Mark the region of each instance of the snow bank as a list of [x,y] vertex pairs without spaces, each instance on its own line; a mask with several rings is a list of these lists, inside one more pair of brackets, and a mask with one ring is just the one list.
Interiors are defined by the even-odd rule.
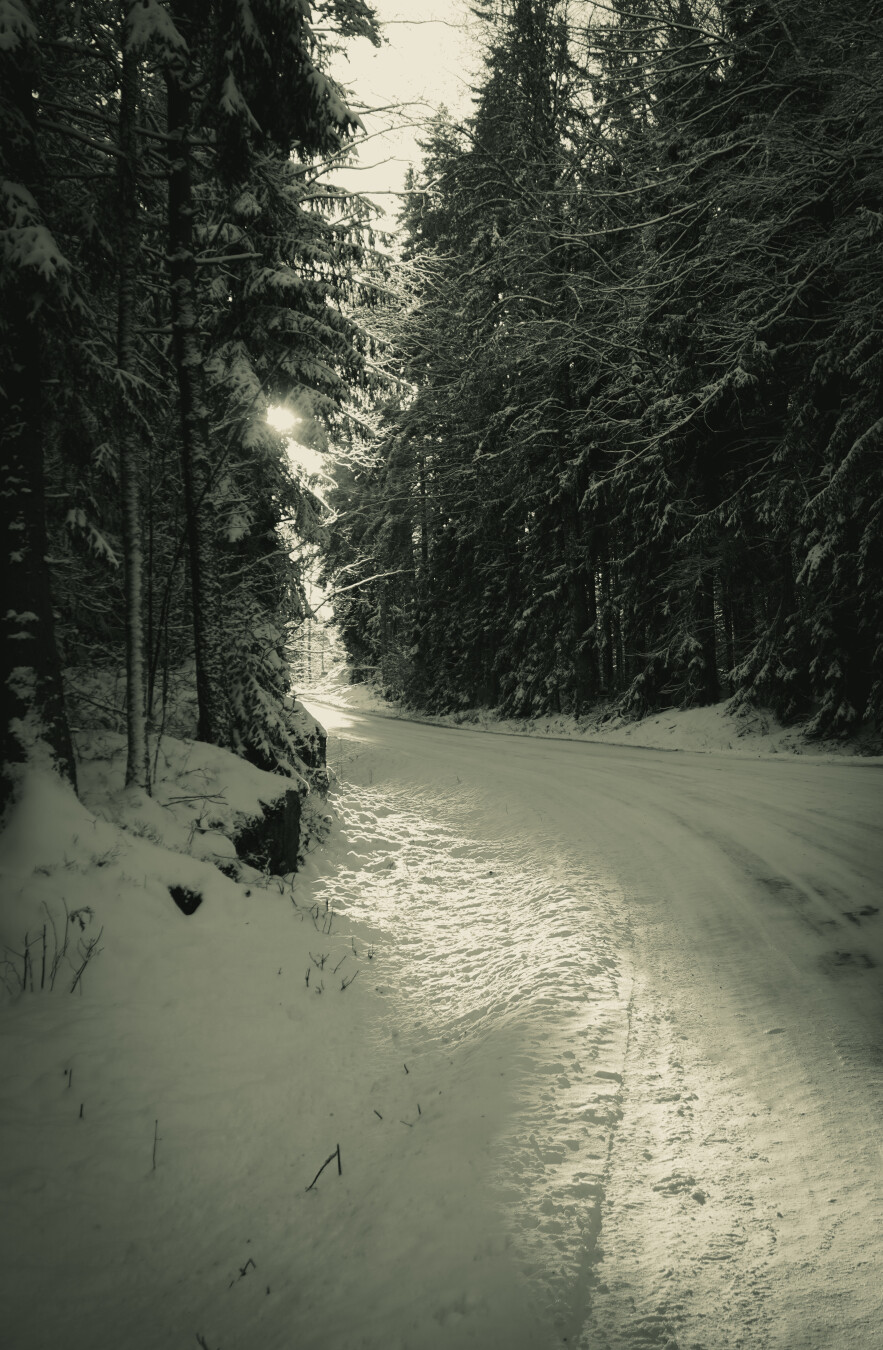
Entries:
[[[163,741],[155,799],[122,788],[122,738],[106,732],[82,745],[82,800],[50,773],[29,776],[0,839],[0,1183],[9,1217],[0,1237],[4,1345],[19,1350],[141,1350],[201,1344],[209,1350],[354,1350],[358,1347],[484,1350],[501,1330],[509,1350],[532,1350],[536,1346],[494,1217],[474,1206],[475,1180],[461,1145],[469,1123],[447,1107],[454,1073],[448,1054],[414,1055],[383,1024],[387,958],[378,932],[312,899],[317,872],[357,866],[343,837],[287,881],[245,869],[238,882],[217,870],[231,846],[223,830],[285,782],[203,744]],[[188,918],[173,903],[169,888],[182,885],[203,898]],[[417,1213],[414,1196],[432,1197]],[[460,1272],[439,1282],[437,1269]]]
[[78,780],[81,799],[100,817],[174,851],[222,864],[237,857],[233,839],[245,823],[261,815],[264,807],[276,803],[293,785],[291,780],[260,769],[222,749],[203,743],[164,736],[156,762],[152,797],[138,789],[124,787],[126,748],[124,736],[117,733],[102,730],[80,738],[78,749]]
[[770,755],[855,756],[869,758],[879,747],[858,737],[850,740],[822,740],[806,737],[801,724],[784,727],[771,711],[747,708],[731,713],[729,700],[694,709],[669,709],[632,722],[602,707],[580,720],[564,715],[511,720],[497,716],[492,710],[472,710],[462,713],[425,717],[384,698],[373,685],[349,683],[347,667],[339,665],[311,686],[300,691],[303,698],[347,710],[369,712],[439,725],[459,726],[486,732],[584,740],[670,750],[730,754],[753,757]]

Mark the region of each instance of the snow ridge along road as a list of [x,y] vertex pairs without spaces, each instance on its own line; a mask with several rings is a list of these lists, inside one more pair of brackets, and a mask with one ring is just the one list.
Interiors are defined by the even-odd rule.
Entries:
[[392,1036],[416,1058],[445,1056],[474,1105],[450,1122],[458,1165],[446,1182],[427,1157],[423,1185],[450,1185],[451,1225],[477,1226],[499,1260],[512,1263],[530,1297],[531,1320],[494,1338],[493,1294],[479,1286],[487,1263],[471,1254],[472,1287],[460,1267],[470,1243],[440,1259],[437,1279],[459,1289],[439,1344],[470,1346],[481,1322],[486,1350],[566,1344],[588,1350],[676,1349],[876,1350],[883,1337],[883,1157],[880,1128],[883,1099],[883,838],[883,774],[877,765],[778,758],[762,761],[535,739],[492,737],[346,712],[314,703],[329,732],[329,762],[342,779],[337,802],[351,850],[348,867],[320,882],[318,895],[375,929],[387,952],[382,1036]]

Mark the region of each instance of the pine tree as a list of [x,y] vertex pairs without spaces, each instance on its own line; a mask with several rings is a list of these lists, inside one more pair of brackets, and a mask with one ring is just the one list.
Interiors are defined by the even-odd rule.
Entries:
[[732,0],[715,7],[684,0],[616,0],[582,30],[555,4],[516,0],[481,13],[489,32],[487,67],[473,117],[462,129],[440,119],[430,132],[423,178],[412,179],[404,218],[411,278],[392,342],[409,389],[399,410],[386,412],[372,471],[340,500],[366,512],[346,549],[347,520],[336,525],[339,557],[365,575],[365,595],[342,600],[349,628],[367,606],[372,659],[381,665],[390,640],[389,583],[370,576],[396,571],[397,646],[406,654],[404,692],[434,707],[493,700],[511,712],[580,709],[602,692],[633,713],[718,699],[764,702],[786,717],[811,714],[816,731],[844,731],[881,716],[880,510],[879,159],[880,87],[872,72],[882,23],[880,5],[823,6],[812,0]]
[[56,241],[44,206],[45,180],[37,122],[41,77],[37,19],[24,2],[0,8],[0,27],[5,38],[0,53],[0,125],[2,129],[2,171],[3,253],[0,279],[3,386],[0,425],[2,448],[2,517],[7,585],[0,645],[2,656],[3,719],[0,809],[4,809],[16,786],[15,766],[45,757],[75,786],[75,765],[64,705],[48,566],[44,482],[44,428],[43,405],[44,351],[42,328],[48,317],[63,324],[68,296],[69,266]]
[[[3,413],[9,524],[23,547],[12,549],[10,640],[3,645],[10,716],[4,723],[4,765],[14,765],[42,742],[63,771],[74,777],[54,629],[54,604],[80,712],[96,691],[89,669],[108,677],[126,651],[129,757],[127,780],[148,788],[147,719],[164,704],[172,661],[186,658],[196,625],[202,732],[287,772],[299,772],[286,668],[290,625],[304,610],[300,574],[289,560],[292,527],[315,533],[315,502],[284,468],[284,446],[262,421],[271,399],[298,398],[318,428],[334,418],[351,384],[366,380],[362,334],[346,312],[363,243],[342,217],[340,196],[304,176],[311,156],[341,153],[356,122],[337,86],[322,72],[330,33],[377,37],[372,12],[361,0],[332,0],[316,9],[326,34],[320,35],[295,0],[255,0],[249,10],[218,0],[67,6],[0,5],[5,79],[0,103],[4,188],[3,334],[10,372]],[[263,223],[245,228],[234,207],[253,191],[265,194]],[[198,580],[188,604],[180,575],[188,526]],[[234,708],[227,692],[248,687],[252,703]],[[51,551],[53,596],[44,560]],[[168,396],[175,374],[181,397]],[[240,624],[228,642],[224,624]]]
[[126,785],[133,784],[149,791],[150,775],[147,736],[147,690],[144,650],[142,525],[140,495],[140,474],[141,444],[131,400],[138,367],[136,340],[140,231],[140,207],[137,175],[139,159],[137,124],[140,79],[139,52],[124,32],[121,36],[119,119],[117,174],[118,202],[117,313],[117,449],[119,464],[124,567],[127,684],[126,703],[127,725],[127,754]]

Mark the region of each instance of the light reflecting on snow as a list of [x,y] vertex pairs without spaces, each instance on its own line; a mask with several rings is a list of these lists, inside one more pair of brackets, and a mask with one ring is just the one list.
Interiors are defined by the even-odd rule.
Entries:
[[488,1122],[487,1154],[503,1224],[510,1229],[524,1270],[535,1282],[542,1302],[563,1331],[578,1331],[584,1311],[580,1291],[590,1262],[610,1129],[615,1117],[626,1021],[623,925],[618,890],[549,836],[483,838],[469,829],[474,806],[467,792],[453,799],[437,791],[344,786],[334,803],[350,847],[349,866],[323,882],[317,897],[377,932],[389,1020],[428,1050],[450,1054],[476,1094],[476,1117]]
[[[549,1333],[497,1340],[499,1345],[624,1350],[668,1344],[826,1350],[835,1343],[876,1350],[879,1339],[880,979],[883,933],[879,896],[881,777],[870,766],[670,754],[415,726],[355,713],[353,730],[329,737],[329,761],[340,776],[362,784],[341,797],[352,851],[340,892],[375,930],[388,1005],[376,1023],[393,1025],[399,1043],[426,1048],[419,1082],[443,1088],[420,1155],[435,1193],[467,1156],[466,1183],[481,1187],[459,1232],[484,1216],[511,1240],[545,1306],[539,1320]],[[473,1112],[441,1110],[449,1092]]]
[[329,732],[338,732],[342,730],[348,730],[354,727],[354,720],[342,709],[323,704],[316,714],[325,730]]

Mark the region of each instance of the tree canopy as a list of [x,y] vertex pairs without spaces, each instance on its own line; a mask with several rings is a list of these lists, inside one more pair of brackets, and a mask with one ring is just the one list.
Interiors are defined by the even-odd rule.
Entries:
[[336,614],[355,660],[382,670],[386,688],[430,709],[492,704],[511,714],[582,710],[600,698],[634,712],[732,697],[807,718],[816,732],[847,733],[883,713],[883,500],[880,451],[883,428],[883,155],[882,6],[855,0],[614,0],[602,7],[551,0],[507,0],[483,11],[487,53],[472,115],[460,125],[441,115],[423,141],[425,159],[402,212],[405,262],[400,300],[388,320],[402,391],[387,407],[368,462],[342,483],[327,573],[352,579],[393,572],[339,597]]
[[364,335],[352,314],[367,237],[364,210],[323,177],[362,125],[327,67],[332,44],[352,35],[379,42],[373,10],[361,0],[119,0],[114,1],[0,0],[0,180],[3,508],[9,567],[4,639],[3,800],[14,790],[16,765],[43,756],[74,779],[74,758],[64,701],[82,710],[92,674],[125,668],[130,781],[150,790],[150,746],[163,726],[170,676],[194,661],[199,735],[283,772],[299,774],[306,754],[291,714],[288,639],[307,609],[294,540],[316,538],[320,511],[309,484],[295,472],[265,414],[274,402],[298,408],[302,438],[320,438],[337,423],[352,387],[369,382]]

